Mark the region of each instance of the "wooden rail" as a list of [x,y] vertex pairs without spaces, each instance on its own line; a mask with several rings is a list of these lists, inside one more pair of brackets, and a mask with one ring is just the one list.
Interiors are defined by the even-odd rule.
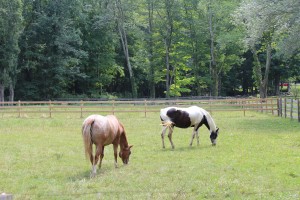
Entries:
[[300,122],[300,101],[299,99],[285,98],[279,98],[278,101],[278,116],[286,118],[297,119],[298,119],[298,122]]
[[210,112],[223,111],[242,111],[245,115],[247,111],[256,111],[275,114],[279,116],[282,110],[280,110],[280,100],[272,98],[264,99],[252,98],[254,99],[242,99],[202,100],[193,99],[191,100],[150,100],[128,101],[119,101],[115,100],[101,101],[26,101],[4,102],[0,102],[0,115],[10,114],[19,117],[29,114],[41,114],[45,117],[52,117],[53,114],[58,113],[79,113],[82,118],[84,113],[107,113],[114,114],[118,112],[131,112],[144,113],[145,117],[151,112],[158,112],[161,108],[169,106],[186,107],[192,105],[196,105],[202,107]]

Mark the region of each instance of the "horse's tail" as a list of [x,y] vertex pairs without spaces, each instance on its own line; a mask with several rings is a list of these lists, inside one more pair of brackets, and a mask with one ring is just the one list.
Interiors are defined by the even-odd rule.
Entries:
[[174,125],[175,124],[171,121],[162,121],[161,125],[166,127],[172,130]]
[[82,127],[82,133],[84,145],[85,150],[85,154],[87,158],[90,158],[92,155],[92,126],[94,122],[94,119],[91,119],[84,121],[84,123]]

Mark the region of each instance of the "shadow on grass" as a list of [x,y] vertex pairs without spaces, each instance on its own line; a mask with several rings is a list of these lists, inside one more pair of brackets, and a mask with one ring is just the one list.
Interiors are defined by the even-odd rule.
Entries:
[[190,145],[184,146],[182,146],[176,147],[176,145],[174,149],[170,148],[172,147],[161,148],[156,151],[163,152],[168,152],[172,151],[177,152],[175,151],[181,152],[185,152],[192,151],[190,152],[197,151],[198,151],[202,149],[215,148],[217,148],[217,146],[207,145],[203,145],[199,144],[201,145],[197,145],[189,146]]
[[69,177],[68,178],[73,181],[79,181],[85,179],[93,179],[98,177],[107,173],[109,173],[113,170],[117,170],[121,168],[126,167],[126,165],[124,165],[120,163],[119,163],[117,168],[111,167],[103,167],[103,165],[101,169],[100,170],[97,165],[97,171],[95,178],[94,176],[94,178],[90,178],[91,172],[91,167],[88,169],[84,171],[82,171]]
[[75,181],[79,181],[85,179],[89,179],[90,177],[91,170],[85,170],[87,171],[82,171],[79,173],[75,174],[72,176],[68,177],[69,180]]

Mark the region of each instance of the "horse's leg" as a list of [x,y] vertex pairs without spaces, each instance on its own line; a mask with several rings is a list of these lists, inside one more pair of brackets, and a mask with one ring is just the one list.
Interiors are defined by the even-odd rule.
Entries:
[[161,137],[162,139],[162,145],[164,149],[165,147],[164,140],[164,136],[168,127],[167,126],[163,126],[162,131]]
[[172,139],[173,127],[169,127],[169,130],[168,137],[172,147],[173,150],[175,147],[172,141]]
[[114,155],[115,163],[114,164],[116,169],[118,167],[117,162],[117,156],[118,144],[113,144]]
[[196,129],[196,135],[197,141],[197,145],[199,145],[199,129],[200,128]]
[[99,158],[102,153],[103,148],[100,144],[99,146],[96,146],[96,151],[93,164],[92,169],[91,178],[94,177],[95,177],[97,169],[96,166],[99,160]]
[[190,144],[190,146],[192,146],[193,140],[196,134],[196,131],[194,127],[192,134]]
[[104,156],[104,145],[102,148],[102,152],[100,156],[99,169],[100,169],[102,165],[102,161]]

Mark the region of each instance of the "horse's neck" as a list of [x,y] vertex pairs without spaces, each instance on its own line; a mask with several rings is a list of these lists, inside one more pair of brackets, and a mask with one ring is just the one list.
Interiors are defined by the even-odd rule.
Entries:
[[120,137],[120,141],[119,145],[120,143],[120,148],[121,150],[129,146],[128,145],[127,139],[124,131],[123,133],[121,133]]
[[206,116],[208,125],[210,127],[206,127],[211,131],[216,131],[216,126],[211,116],[209,115],[211,114],[207,114]]

